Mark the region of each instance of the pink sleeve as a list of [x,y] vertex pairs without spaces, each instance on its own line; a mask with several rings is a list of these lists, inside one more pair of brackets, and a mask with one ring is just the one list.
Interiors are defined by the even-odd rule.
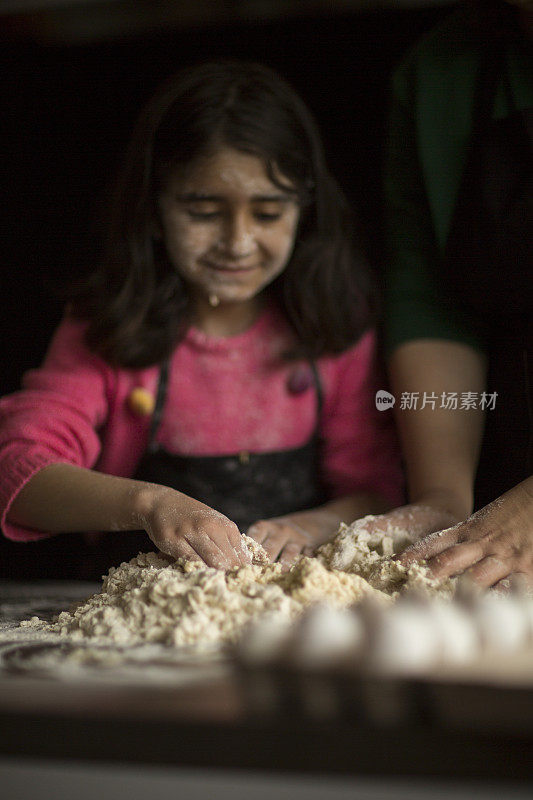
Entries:
[[107,416],[109,394],[113,379],[113,371],[100,359],[89,351],[83,341],[84,324],[67,317],[59,326],[52,340],[42,367],[25,373],[23,380],[23,390],[0,399],[0,512],[2,529],[7,538],[18,540],[35,540],[49,535],[44,533],[15,526],[6,520],[7,512],[16,495],[35,473],[50,463],[64,462],[85,467],[94,467],[101,448],[98,433]]
[[376,391],[384,386],[377,366],[375,333],[371,331],[366,333],[354,347],[337,357],[326,361],[323,367],[330,384],[326,393],[321,431],[324,445],[323,476],[330,496],[337,497],[360,491],[371,491],[382,495],[394,506],[404,503],[404,484],[399,445],[397,439],[391,410],[378,411],[375,402]]

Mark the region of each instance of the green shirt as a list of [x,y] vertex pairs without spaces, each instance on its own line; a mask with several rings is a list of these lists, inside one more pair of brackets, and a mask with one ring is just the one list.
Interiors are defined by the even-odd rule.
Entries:
[[[463,10],[455,13],[424,37],[407,56],[393,76],[393,97],[388,132],[385,171],[386,214],[389,256],[386,270],[385,339],[389,351],[404,341],[423,338],[455,340],[483,349],[483,331],[475,320],[464,318],[458,310],[447,303],[438,288],[442,277],[444,249],[466,159],[472,124],[474,89],[479,66],[479,47]],[[516,108],[523,109],[533,106],[533,74],[531,54],[517,42],[508,43],[505,62]],[[496,95],[493,113],[495,119],[503,117],[509,112],[502,82]]]

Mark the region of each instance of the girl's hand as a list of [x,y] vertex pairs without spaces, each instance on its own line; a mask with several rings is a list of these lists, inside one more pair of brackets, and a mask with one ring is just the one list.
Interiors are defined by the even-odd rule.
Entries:
[[202,560],[209,566],[219,569],[229,569],[251,564],[251,556],[244,544],[238,526],[222,514],[206,505],[170,488],[164,487],[153,487],[140,503],[143,508],[139,515],[140,522],[154,543],[160,551],[175,558],[181,557],[190,560]]
[[447,529],[436,532],[406,549],[399,560],[406,565],[423,559],[427,560],[433,574],[438,580],[463,573],[481,587],[491,587],[512,574],[521,574],[533,581],[533,478],[529,478],[474,514],[467,520]]
[[247,534],[264,547],[272,562],[277,561],[281,562],[284,568],[288,569],[300,555],[312,555],[318,546],[329,540],[337,531],[340,523],[339,517],[325,510],[316,509],[308,511],[300,512],[281,517],[257,521],[247,530]]

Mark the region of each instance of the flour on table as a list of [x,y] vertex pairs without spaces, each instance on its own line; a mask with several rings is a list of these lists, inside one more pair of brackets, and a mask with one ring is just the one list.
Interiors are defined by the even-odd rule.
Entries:
[[247,536],[242,537],[252,556],[252,564],[224,572],[199,562],[176,560],[158,553],[145,553],[110,570],[104,578],[102,590],[69,611],[64,611],[50,624],[35,617],[21,624],[65,636],[72,640],[97,639],[123,646],[153,643],[175,646],[194,645],[201,648],[235,641],[249,622],[265,614],[273,615],[281,621],[292,622],[308,607],[323,600],[338,608],[352,606],[368,596],[383,604],[391,603],[407,586],[430,592],[440,591],[427,577],[427,570],[419,565],[406,569],[388,557],[394,553],[394,537],[366,531],[362,523],[373,518],[368,517],[350,526],[342,525],[336,537],[317,551],[316,557],[303,557],[286,573],[280,563],[270,563],[263,547]]

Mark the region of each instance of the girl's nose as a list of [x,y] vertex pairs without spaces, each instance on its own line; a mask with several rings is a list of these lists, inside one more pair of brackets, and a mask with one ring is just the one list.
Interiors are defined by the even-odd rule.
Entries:
[[235,213],[227,218],[222,237],[221,245],[228,254],[235,258],[242,258],[252,253],[254,249],[254,241],[253,224],[246,213]]

